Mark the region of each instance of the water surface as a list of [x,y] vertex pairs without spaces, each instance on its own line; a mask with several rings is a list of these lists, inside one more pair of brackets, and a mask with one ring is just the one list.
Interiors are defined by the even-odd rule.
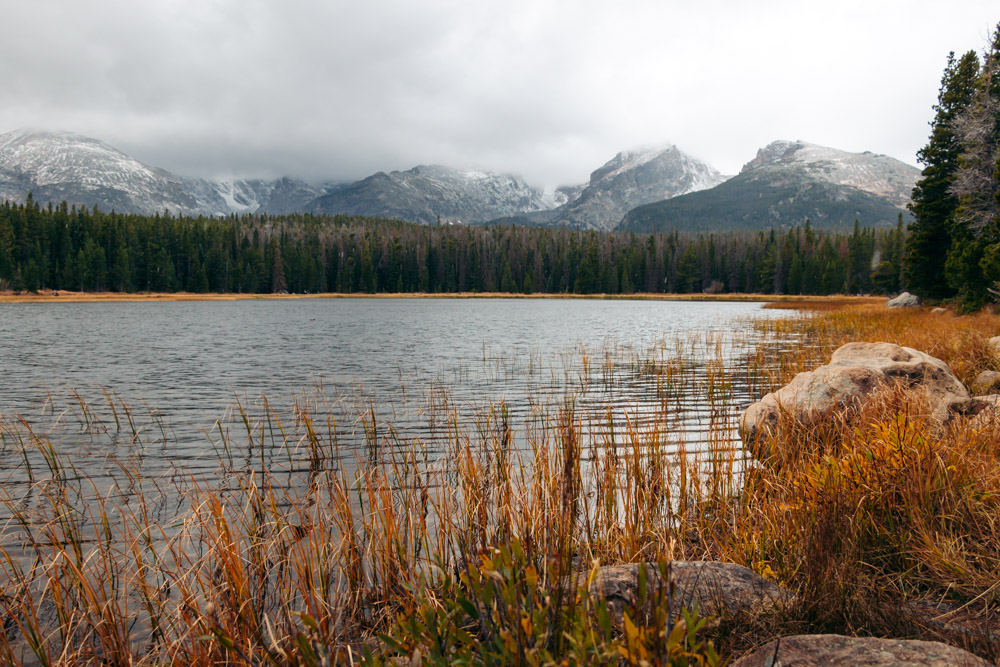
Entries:
[[[739,407],[753,397],[747,377],[727,377],[721,401],[707,400],[717,389],[712,360],[737,361],[754,342],[748,318],[772,316],[757,303],[668,301],[516,299],[376,299],[360,298],[207,302],[83,303],[7,304],[0,307],[0,338],[4,341],[0,387],[0,415],[7,425],[22,418],[42,434],[87,477],[115,479],[124,461],[150,475],[194,476],[210,483],[218,478],[221,434],[251,430],[248,440],[275,428],[269,410],[294,432],[294,418],[305,406],[337,429],[338,443],[348,452],[370,441],[374,424],[382,436],[424,448],[432,458],[443,450],[440,443],[456,425],[474,431],[475,417],[503,403],[522,442],[531,425],[571,406],[584,428],[605,418],[609,408],[634,422],[671,415],[671,439],[688,447],[703,446],[710,423],[728,434]],[[9,493],[27,481],[23,457],[0,457],[0,481]],[[36,472],[45,464],[33,453]],[[232,409],[237,403],[251,419]],[[13,452],[9,436],[2,447]]]

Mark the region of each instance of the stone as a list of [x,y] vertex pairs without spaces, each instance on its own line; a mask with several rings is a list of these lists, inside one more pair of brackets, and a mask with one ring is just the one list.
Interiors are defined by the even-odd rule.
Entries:
[[[779,604],[787,603],[793,598],[790,592],[747,568],[736,564],[711,561],[675,561],[670,564],[669,576],[672,586],[670,593],[678,613],[682,607],[690,609],[697,607],[699,614],[706,616],[717,616],[726,613],[772,608]],[[605,599],[613,616],[620,618],[623,606],[637,600],[639,563],[601,567],[590,587],[590,594]],[[655,591],[662,581],[656,563],[646,563],[648,591]]]
[[975,393],[986,394],[1000,389],[1000,372],[987,370],[982,372],[977,375],[970,388]]
[[990,663],[966,651],[943,643],[918,640],[909,640],[851,637],[837,635],[798,635],[774,640],[735,661],[731,667],[856,667],[990,667]]
[[765,440],[775,434],[782,414],[786,413],[798,423],[808,426],[816,423],[831,412],[857,403],[878,390],[896,383],[907,389],[922,392],[930,409],[930,418],[942,424],[948,422],[953,415],[974,412],[976,408],[968,391],[943,361],[914,349],[884,342],[880,343],[848,343],[834,352],[829,364],[808,372],[799,373],[789,384],[765,396],[742,412],[739,421],[739,432],[745,444],[762,459],[770,455]]
[[996,356],[1000,357],[1000,336],[996,336],[988,339],[988,344]]
[[921,305],[921,302],[919,297],[908,292],[904,292],[887,302],[887,308],[894,308],[917,307]]
[[975,407],[973,411],[975,415],[969,423],[970,427],[976,430],[985,430],[994,426],[1000,421],[1000,394],[990,394],[992,395],[977,396],[972,399]]
[[931,310],[931,314],[936,315],[944,315],[948,314],[949,311],[946,309],[941,307],[937,307]]
[[991,613],[988,605],[960,605],[945,601],[909,600],[900,607],[903,616],[919,627],[935,632],[939,636],[954,637],[964,646],[966,641],[984,640],[1000,643],[1000,626],[997,622],[996,615]]

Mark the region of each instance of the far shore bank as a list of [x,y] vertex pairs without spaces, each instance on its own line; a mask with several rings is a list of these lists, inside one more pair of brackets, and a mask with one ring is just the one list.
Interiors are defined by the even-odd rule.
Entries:
[[807,307],[811,304],[841,305],[885,302],[885,297],[832,295],[828,296],[786,295],[737,293],[721,294],[670,294],[648,293],[622,294],[551,294],[547,293],[517,294],[494,292],[422,293],[328,293],[302,294],[195,293],[180,292],[166,293],[75,292],[59,290],[55,296],[49,289],[35,293],[16,294],[10,291],[0,291],[0,303],[162,302],[173,301],[222,301],[276,299],[403,298],[446,299],[490,298],[495,299],[565,299],[699,301],[736,302],[756,301],[772,303],[776,307]]

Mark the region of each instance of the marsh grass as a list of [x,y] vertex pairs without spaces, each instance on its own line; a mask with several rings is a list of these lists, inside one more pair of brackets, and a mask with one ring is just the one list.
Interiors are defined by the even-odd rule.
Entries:
[[[353,427],[337,421],[321,391],[297,399],[289,410],[236,398],[231,416],[207,431],[221,471],[217,476],[146,476],[136,457],[122,459],[111,482],[89,478],[57,444],[71,423],[101,447],[137,446],[169,439],[171,427],[151,408],[146,419],[108,390],[102,407],[76,395],[46,431],[25,419],[0,421],[0,446],[22,481],[1,491],[7,515],[0,544],[0,660],[12,664],[347,664],[384,661],[395,655],[417,663],[538,664],[565,659],[581,663],[716,664],[779,633],[812,631],[945,638],[995,660],[1000,652],[988,633],[949,629],[909,603],[966,610],[990,628],[1000,599],[1000,425],[962,422],[942,432],[923,421],[919,399],[889,389],[855,413],[836,415],[810,430],[789,423],[773,446],[779,461],[759,466],[733,443],[734,407],[827,360],[832,349],[849,340],[890,340],[922,349],[949,362],[963,380],[998,363],[984,341],[1000,331],[1000,317],[929,318],[927,313],[856,307],[757,324],[743,347],[710,337],[649,351],[615,350],[586,357],[585,374],[562,379],[607,388],[639,376],[656,396],[655,411],[575,399],[517,414],[505,402],[487,403],[468,419],[441,388],[428,389],[424,414],[438,440],[433,444],[405,435],[372,404],[358,409]],[[673,609],[665,592],[649,591],[629,610],[619,626],[602,603],[565,584],[601,565],[641,561],[665,568],[672,559],[719,559],[743,564],[797,592],[795,602],[769,615],[747,614],[707,622],[694,611]],[[686,408],[696,413],[700,434],[677,438],[679,418]],[[345,446],[351,428],[365,446]]]

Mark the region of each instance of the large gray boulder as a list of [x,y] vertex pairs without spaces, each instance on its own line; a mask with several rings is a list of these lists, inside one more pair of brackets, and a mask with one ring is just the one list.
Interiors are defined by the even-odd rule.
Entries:
[[[791,600],[793,594],[776,584],[765,579],[748,568],[736,564],[711,561],[673,561],[669,567],[669,593],[678,613],[682,607],[689,609],[697,608],[700,614],[716,616],[726,613],[773,607]],[[590,587],[590,594],[606,600],[613,616],[621,617],[622,607],[638,600],[639,563],[601,567]],[[663,583],[656,563],[646,563],[648,591],[654,591]]]
[[904,292],[890,300],[886,304],[888,308],[894,308],[917,307],[921,305],[921,302],[919,297],[908,292]]
[[739,417],[739,432],[744,441],[759,457],[768,457],[767,438],[775,433],[782,415],[786,414],[796,422],[808,426],[814,424],[832,411],[858,403],[874,392],[892,384],[902,385],[906,389],[922,392],[930,409],[929,418],[943,424],[950,420],[953,414],[977,411],[968,391],[944,362],[917,350],[889,343],[848,343],[834,352],[828,365],[796,375],[792,382],[750,406]]
[[798,635],[774,640],[735,661],[731,667],[967,667],[990,667],[990,663],[964,650],[938,642],[907,640],[851,637],[836,635]]

